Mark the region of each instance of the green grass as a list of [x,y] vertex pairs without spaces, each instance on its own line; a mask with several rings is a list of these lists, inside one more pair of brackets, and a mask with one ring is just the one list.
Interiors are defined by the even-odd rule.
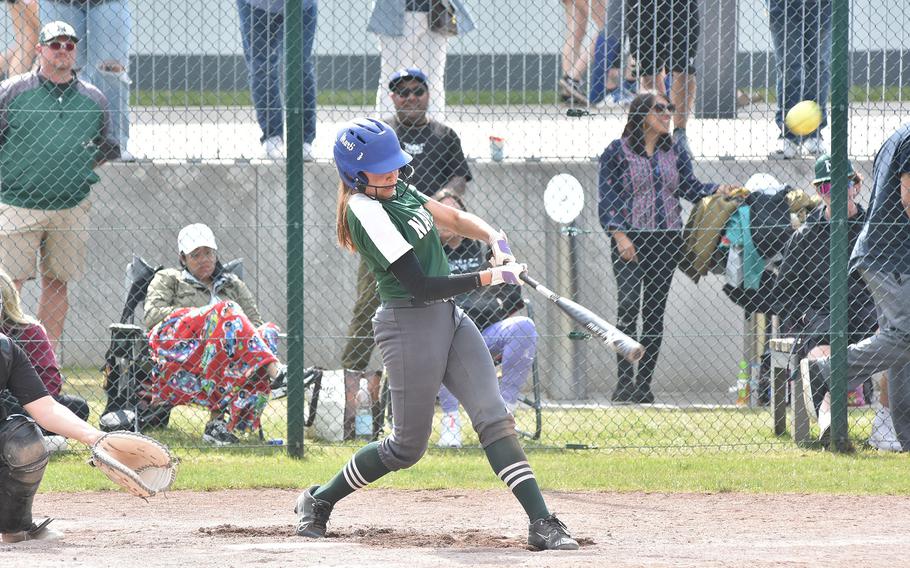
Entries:
[[[685,456],[644,456],[633,452],[547,451],[531,452],[530,458],[541,485],[545,490],[588,491],[808,493],[833,494],[910,494],[910,476],[906,475],[906,456],[863,453],[853,455],[836,455],[825,452],[792,450],[763,453],[728,453]],[[208,453],[186,457],[180,467],[176,489],[209,490],[232,488],[297,488],[329,479],[348,460],[354,448],[309,449],[304,460],[294,460],[277,451],[267,454]],[[431,451],[415,467],[383,477],[373,487],[412,489],[502,489],[501,483],[491,472],[483,454],[479,450]],[[85,453],[54,457],[40,489],[46,492],[70,492],[113,489],[113,485],[97,471],[85,465]]]
[[[630,406],[614,408],[573,409],[544,409],[543,435],[539,441],[523,440],[544,488],[556,490],[703,492],[730,491],[871,494],[910,494],[910,476],[906,475],[906,457],[879,453],[861,448],[874,414],[867,408],[849,410],[851,436],[859,449],[854,455],[837,455],[818,450],[798,448],[788,438],[774,436],[769,409],[726,408],[681,410]],[[202,490],[261,487],[298,487],[333,476],[359,445],[355,443],[327,446],[308,439],[305,460],[289,459],[282,448],[264,446],[252,435],[240,447],[215,450],[201,446],[200,436],[208,413],[202,408],[182,406],[174,409],[170,428],[150,431],[151,435],[173,447],[183,462],[177,488]],[[418,466],[384,478],[376,486],[402,488],[500,488],[480,450],[441,451],[434,448]],[[81,449],[55,457],[41,488],[46,491],[81,491],[107,489],[113,486],[95,471],[84,466],[86,452]],[[77,392],[89,400],[92,410],[91,422],[95,423],[103,404],[100,373],[96,370],[67,368],[68,392]],[[263,419],[266,436],[285,438],[286,398],[271,402]],[[516,417],[520,430],[533,430],[535,413],[526,409]],[[476,435],[465,426],[465,443],[476,446]],[[589,450],[564,450],[567,444],[588,446]]]
[[[139,107],[252,107],[250,92],[246,90],[204,91],[172,90],[139,90],[131,93],[131,105]],[[479,106],[502,105],[553,105],[559,102],[555,90],[536,91],[504,90],[463,91],[451,90],[446,93],[447,105],[475,105]],[[375,103],[375,90],[319,90],[317,98],[318,105],[324,107],[371,106]],[[910,99],[910,91],[894,86],[853,86],[850,90],[850,99],[853,103],[876,102],[894,102]],[[776,90],[760,88],[750,91],[761,96],[770,103],[776,102]]]

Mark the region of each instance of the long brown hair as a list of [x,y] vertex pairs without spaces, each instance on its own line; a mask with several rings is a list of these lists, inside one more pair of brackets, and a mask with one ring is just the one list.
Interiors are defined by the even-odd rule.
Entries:
[[336,213],[336,232],[338,243],[344,248],[352,252],[357,252],[356,246],[353,241],[348,224],[347,219],[348,214],[347,207],[349,201],[352,194],[352,189],[339,180],[337,196]]
[[[642,155],[646,154],[644,136],[644,124],[648,114],[657,101],[658,96],[667,100],[664,96],[651,92],[643,92],[635,97],[630,104],[628,118],[621,137],[625,139],[631,150],[636,153]],[[657,150],[667,151],[671,149],[673,143],[670,135],[666,134],[659,138],[656,145]]]

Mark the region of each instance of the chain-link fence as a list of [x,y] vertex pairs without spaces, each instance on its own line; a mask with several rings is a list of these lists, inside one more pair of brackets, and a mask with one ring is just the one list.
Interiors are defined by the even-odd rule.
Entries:
[[[799,363],[827,352],[829,280],[850,294],[832,315],[850,332],[833,334],[872,348],[849,350],[849,431],[854,443],[899,448],[881,375],[868,378],[857,370],[891,370],[891,408],[903,405],[901,374],[907,351],[908,191],[903,184],[906,132],[879,148],[901,125],[905,95],[907,9],[900,1],[880,0],[851,4],[846,61],[832,60],[832,3],[824,0],[616,0],[478,3],[470,0],[326,1],[153,2],[20,0],[8,5],[4,69],[10,77],[0,90],[0,180],[4,329],[29,349],[42,380],[92,423],[145,428],[179,446],[296,444],[306,421],[307,443],[337,443],[391,432],[390,381],[372,341],[371,319],[380,303],[368,265],[337,246],[335,222],[338,175],[331,153],[339,125],[360,116],[388,119],[414,161],[408,179],[419,192],[475,213],[506,232],[515,254],[543,284],[585,306],[642,344],[644,357],[635,364],[622,359],[529,286],[489,288],[457,299],[477,323],[497,364],[501,394],[527,444],[549,447],[697,448],[764,447],[812,441],[821,432],[811,414],[827,412],[825,360],[802,373],[817,380],[806,398]],[[467,413],[450,392],[442,391],[432,421],[431,445],[477,445]],[[483,269],[485,245],[440,232],[454,273]],[[847,69],[846,139],[832,135],[831,69]],[[827,270],[831,225],[863,256],[854,272]],[[822,122],[816,129],[810,104],[806,122],[785,124],[787,111],[803,100],[818,101]],[[848,223],[828,223],[832,171],[837,212],[848,211]],[[846,148],[852,161],[815,160],[833,146]],[[22,315],[14,309],[20,286]]]

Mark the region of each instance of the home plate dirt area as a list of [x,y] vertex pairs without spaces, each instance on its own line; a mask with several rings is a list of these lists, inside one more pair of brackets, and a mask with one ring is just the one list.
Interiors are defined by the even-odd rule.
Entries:
[[582,546],[577,552],[533,551],[526,546],[527,520],[514,498],[506,491],[364,489],[339,502],[332,515],[327,538],[313,541],[293,534],[295,490],[265,489],[203,492],[179,491],[145,501],[119,492],[38,494],[34,508],[36,519],[54,516],[53,526],[65,533],[63,541],[0,545],[2,566],[35,568],[47,566],[111,566],[116,568],[294,566],[356,567],[405,566],[409,568],[451,566],[512,566],[531,567],[598,566],[902,566],[910,556],[910,498],[902,496],[769,495],[736,493],[696,494],[545,492],[550,508],[564,521]]

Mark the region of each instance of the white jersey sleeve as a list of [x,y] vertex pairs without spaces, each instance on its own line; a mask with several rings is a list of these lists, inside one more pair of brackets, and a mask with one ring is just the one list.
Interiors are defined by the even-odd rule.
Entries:
[[381,204],[376,200],[370,198],[363,194],[359,193],[351,196],[349,203],[350,212],[355,216],[370,244],[362,243],[368,248],[373,248],[383,259],[386,268],[414,247],[403,237]]

